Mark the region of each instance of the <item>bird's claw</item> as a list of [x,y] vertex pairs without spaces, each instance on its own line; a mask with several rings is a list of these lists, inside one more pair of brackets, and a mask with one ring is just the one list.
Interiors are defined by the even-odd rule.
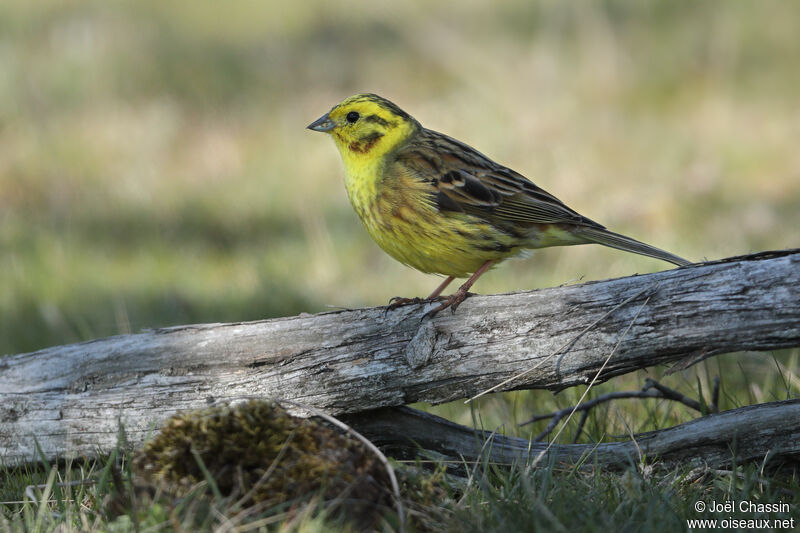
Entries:
[[388,305],[386,307],[384,313],[384,318],[388,312],[396,309],[399,307],[407,305],[420,304],[445,300],[448,298],[442,296],[438,296],[425,298],[416,297],[412,298],[408,298],[396,296],[391,298]]
[[399,307],[406,305],[424,303],[425,299],[417,297],[412,298],[408,298],[396,296],[389,299],[389,305],[387,305],[387,311],[393,310]]
[[450,307],[452,313],[454,313],[460,304],[469,297],[475,294],[467,291],[458,290],[450,296],[442,298],[444,301],[437,306],[426,313],[423,318],[432,318],[441,311]]

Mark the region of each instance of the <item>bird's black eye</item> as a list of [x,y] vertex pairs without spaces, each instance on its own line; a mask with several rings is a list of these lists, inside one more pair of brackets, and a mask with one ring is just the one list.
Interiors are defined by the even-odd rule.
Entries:
[[346,115],[346,120],[350,123],[352,124],[356,122],[360,118],[360,114],[358,112],[352,111]]

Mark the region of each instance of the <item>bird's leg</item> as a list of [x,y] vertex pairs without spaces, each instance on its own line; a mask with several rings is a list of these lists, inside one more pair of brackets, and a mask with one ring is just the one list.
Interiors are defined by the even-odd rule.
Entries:
[[411,304],[415,304],[430,301],[439,300],[443,298],[440,295],[443,290],[454,280],[454,276],[448,276],[427,298],[423,299],[418,297],[412,298],[394,297],[390,299],[390,303],[386,311],[391,310],[404,305]]
[[440,298],[440,295],[447,286],[455,279],[453,276],[448,276],[425,300],[432,300]]
[[456,292],[449,296],[440,304],[425,315],[427,317],[433,317],[439,312],[449,307],[453,313],[460,304],[471,295],[473,294],[468,291],[478,278],[490,268],[494,261],[490,260],[484,263]]

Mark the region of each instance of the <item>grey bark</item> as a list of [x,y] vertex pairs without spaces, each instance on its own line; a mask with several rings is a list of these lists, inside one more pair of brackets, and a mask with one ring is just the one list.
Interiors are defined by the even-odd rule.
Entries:
[[667,429],[639,434],[632,440],[594,444],[560,444],[548,448],[548,444],[465,427],[430,414],[406,407],[386,408],[347,416],[343,419],[371,441],[385,448],[392,456],[413,457],[423,450],[433,453],[436,459],[447,461],[456,468],[468,469],[477,461],[486,461],[497,464],[528,464],[543,451],[542,464],[551,462],[570,466],[584,463],[590,467],[597,465],[607,469],[619,469],[645,461],[649,463],[657,461],[660,467],[670,469],[680,466],[719,468],[731,465],[734,456],[738,462],[758,461],[775,465],[782,460],[800,460],[800,399],[744,407],[703,417]]
[[244,323],[183,326],[109,338],[0,358],[0,457],[7,462],[36,460],[34,436],[46,456],[94,453],[114,447],[121,421],[132,443],[140,444],[151,430],[177,411],[248,397],[287,399],[338,414],[424,401],[436,403],[468,397],[532,367],[536,369],[498,389],[543,388],[555,390],[587,382],[613,352],[601,380],[661,363],[688,361],[737,350],[769,350],[800,345],[800,250],[758,254],[651,274],[522,293],[469,298],[454,315],[446,311],[430,320],[421,317],[431,306],[408,306],[387,313],[384,308],[349,310]]

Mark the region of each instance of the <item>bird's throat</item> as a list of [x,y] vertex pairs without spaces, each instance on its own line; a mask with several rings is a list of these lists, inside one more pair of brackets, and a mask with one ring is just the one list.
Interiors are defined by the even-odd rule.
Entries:
[[382,159],[376,160],[364,157],[346,157],[342,154],[346,168],[345,177],[345,185],[347,193],[352,205],[362,221],[366,218],[371,207],[375,203],[378,193],[378,187],[382,174]]

